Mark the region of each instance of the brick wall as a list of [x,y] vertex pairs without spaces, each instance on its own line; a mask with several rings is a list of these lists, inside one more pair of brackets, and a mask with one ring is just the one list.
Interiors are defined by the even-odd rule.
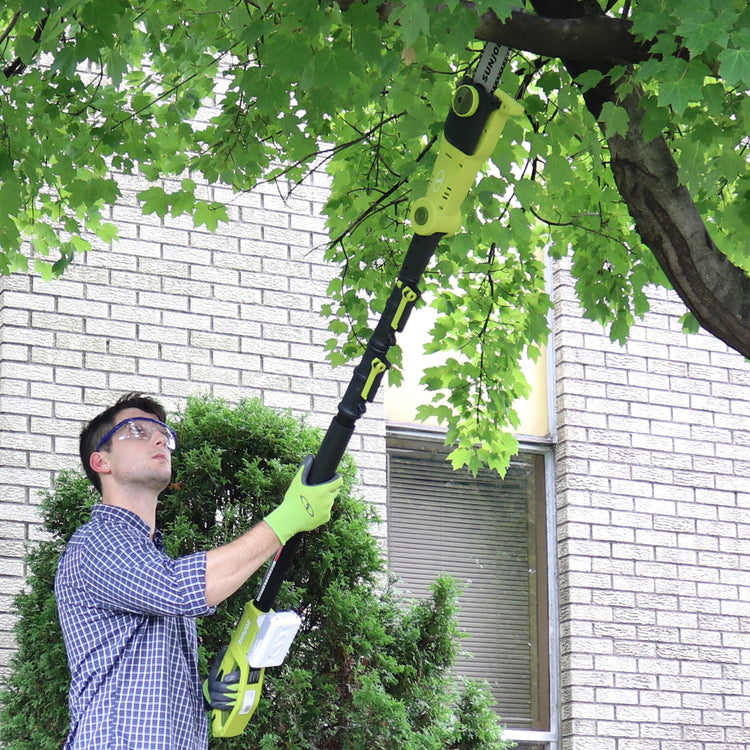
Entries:
[[555,276],[558,434],[557,484],[563,750],[745,750],[750,744],[750,380],[749,363],[710,335],[684,336],[678,320],[684,309],[674,293],[653,292],[651,314],[635,327],[626,347],[611,343],[599,325],[582,320],[564,263]]
[[[215,199],[229,201],[231,222],[215,234],[193,227],[190,220],[142,217],[135,198],[139,183],[122,179],[123,199],[110,217],[120,230],[120,241],[79,258],[60,280],[45,282],[33,274],[0,278],[0,591],[0,679],[12,652],[13,598],[24,582],[22,558],[26,544],[40,538],[36,508],[40,490],[48,489],[57,470],[77,465],[77,437],[83,423],[126,391],[139,390],[159,396],[169,411],[179,408],[189,394],[206,393],[232,401],[257,395],[267,404],[307,415],[309,423],[327,428],[351,374],[351,367],[330,369],[322,346],[329,336],[319,313],[333,269],[323,262],[320,247],[326,237],[319,209],[326,195],[325,184],[305,184],[286,199],[269,184],[243,197],[214,191]],[[360,422],[349,446],[360,465],[366,498],[382,506],[385,501],[385,430],[382,406],[376,402]]]

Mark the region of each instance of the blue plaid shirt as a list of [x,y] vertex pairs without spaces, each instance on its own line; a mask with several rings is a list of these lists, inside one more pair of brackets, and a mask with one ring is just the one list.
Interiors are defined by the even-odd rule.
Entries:
[[74,533],[60,561],[55,583],[55,593],[71,674],[69,701],[71,724],[65,750],[200,750],[208,747],[207,722],[197,665],[198,643],[195,616],[214,612],[205,599],[206,553],[195,553],[174,560],[165,554],[158,530],[151,541],[149,527],[140,517],[123,508],[97,504],[92,510],[91,520]]

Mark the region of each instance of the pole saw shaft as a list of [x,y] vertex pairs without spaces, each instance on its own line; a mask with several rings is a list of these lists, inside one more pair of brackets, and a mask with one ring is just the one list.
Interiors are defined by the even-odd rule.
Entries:
[[[313,461],[308,480],[311,485],[326,482],[333,477],[352,437],[356,421],[366,412],[366,404],[373,401],[383,378],[390,366],[387,355],[420,297],[419,283],[441,239],[458,231],[461,224],[460,206],[476,178],[477,173],[491,155],[508,118],[522,114],[522,105],[501,92],[493,93],[507,56],[507,48],[488,44],[472,78],[464,78],[456,90],[445,125],[440,148],[426,195],[412,204],[411,219],[415,231],[397,279],[382,313]],[[272,606],[296,556],[302,537],[298,533],[280,549],[269,565],[254,600],[247,605],[220,666],[221,674],[225,675],[240,667],[241,676],[236,706],[229,712],[213,709],[212,729],[215,737],[234,737],[243,731],[257,704],[264,671],[239,665],[260,628],[259,623]]]
[[[414,305],[421,295],[418,286],[422,276],[442,237],[457,232],[461,224],[460,207],[479,170],[490,156],[509,117],[520,115],[523,110],[520,104],[502,92],[493,94],[466,78],[455,92],[427,194],[412,205],[411,217],[415,231],[395,286],[361,360],[316,455],[310,471],[309,481],[313,484],[327,481],[333,477],[353,432],[355,423],[365,412],[367,402],[372,401],[385,373],[390,366],[387,357],[388,350],[395,342],[395,333],[402,330]],[[301,540],[294,536],[273,560],[254,602],[261,611],[268,611],[287,574]]]
[[[391,365],[386,354],[395,341],[395,334],[403,329],[414,306],[420,295],[418,284],[443,234],[436,233],[428,236],[414,235],[400,273],[380,319],[370,338],[360,363],[354,370],[352,378],[324,437],[311,467],[308,481],[312,484],[328,481],[333,477],[354,431],[355,423],[366,412],[366,404],[374,399],[383,377]],[[260,611],[268,611],[285,579],[303,536],[295,535],[280,551],[270,565],[256,596],[255,603]]]

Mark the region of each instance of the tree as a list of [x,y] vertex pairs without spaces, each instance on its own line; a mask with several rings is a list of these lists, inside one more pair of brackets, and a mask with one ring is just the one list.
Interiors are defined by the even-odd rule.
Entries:
[[[242,736],[214,741],[213,746],[223,748],[358,750],[362,747],[413,750],[506,750],[497,715],[492,711],[488,688],[483,683],[457,681],[449,672],[460,647],[455,583],[447,576],[436,579],[431,600],[406,601],[389,580],[380,547],[369,531],[373,511],[356,496],[354,463],[347,458],[341,468],[346,484],[328,525],[307,535],[274,608],[295,608],[304,622],[284,666],[267,670],[263,699]],[[318,447],[320,432],[251,400],[231,408],[220,400],[192,398],[176,423],[180,448],[174,457],[175,482],[162,497],[157,521],[167,534],[169,553],[174,556],[213,547],[234,537],[267,513],[281,498],[303,454]],[[12,674],[1,697],[0,738],[8,750],[53,750],[61,747],[68,729],[67,698],[69,675],[54,599],[53,580],[60,554],[74,530],[87,519],[90,506],[98,498],[82,472],[64,472],[43,502],[43,518],[50,537],[33,548],[28,559],[31,572],[28,589],[17,597],[19,649],[12,662]],[[199,620],[203,675],[228,637],[244,605],[256,593],[262,571],[210,616]]]
[[326,169],[331,177],[328,258],[342,269],[331,285],[331,360],[348,360],[360,353],[370,309],[381,310],[409,237],[407,205],[425,189],[453,84],[475,61],[484,38],[508,44],[515,50],[501,85],[524,102],[526,115],[507,127],[489,169],[470,196],[464,232],[443,243],[424,283],[429,301],[439,312],[430,349],[451,353],[446,365],[425,372],[425,381],[438,400],[420,409],[448,424],[447,441],[458,444],[457,460],[476,468],[482,460],[501,470],[517,446],[504,430],[518,422],[512,404],[529,390],[517,364],[523,353],[535,358],[546,339],[548,303],[538,251],[546,245],[555,256],[570,254],[579,297],[588,316],[609,326],[612,339],[623,342],[633,321],[649,308],[645,289],[652,283],[674,286],[690,310],[685,327],[703,326],[741,353],[750,356],[750,285],[747,251],[750,186],[747,164],[750,70],[750,8],[741,0],[661,3],[656,0],[528,0],[524,9],[513,9],[508,0],[435,4],[419,0],[380,4],[351,0],[304,3],[221,3],[216,0],[115,0],[105,8],[92,0],[69,0],[52,8],[39,0],[26,0],[18,11],[0,10],[4,76],[0,101],[0,272],[25,271],[30,254],[41,274],[61,273],[79,249],[112,241],[117,230],[103,219],[104,207],[118,201],[117,174],[141,173],[151,184],[139,195],[146,213],[189,215],[214,229],[226,217],[223,206],[205,199],[204,184],[220,183],[248,191],[260,180],[276,180],[290,191],[311,171]]

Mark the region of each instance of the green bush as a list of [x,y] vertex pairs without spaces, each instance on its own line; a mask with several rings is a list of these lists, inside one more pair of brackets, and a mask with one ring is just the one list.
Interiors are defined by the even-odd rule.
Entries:
[[[429,601],[404,601],[391,581],[378,544],[368,530],[375,518],[369,505],[356,496],[355,466],[348,456],[339,468],[345,483],[330,523],[306,536],[274,608],[297,610],[304,623],[284,666],[267,670],[261,703],[242,737],[211,740],[216,748],[355,750],[502,750],[508,747],[484,686],[462,683],[449,675],[461,641],[457,627],[455,582],[446,577],[437,578]],[[303,455],[318,450],[321,432],[249,399],[233,407],[216,399],[192,398],[174,421],[180,446],[174,457],[175,483],[163,494],[158,511],[159,526],[166,532],[168,554],[176,556],[228,542],[260,519],[280,501]],[[8,750],[59,750],[67,731],[67,690],[69,675],[54,602],[53,583],[57,559],[73,531],[88,518],[89,508],[98,498],[81,473],[63,472],[41,503],[48,538],[27,555],[30,573],[27,590],[18,596],[17,652],[2,700],[0,738]],[[215,615],[198,620],[203,674],[228,637],[246,601],[254,597],[263,569],[240,592],[221,605]]]

